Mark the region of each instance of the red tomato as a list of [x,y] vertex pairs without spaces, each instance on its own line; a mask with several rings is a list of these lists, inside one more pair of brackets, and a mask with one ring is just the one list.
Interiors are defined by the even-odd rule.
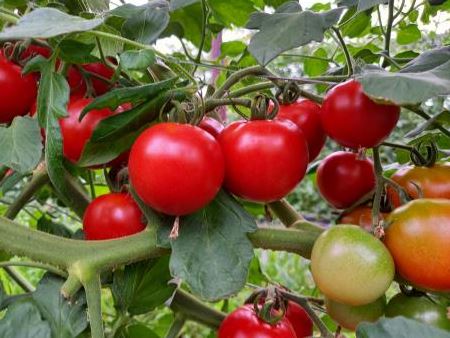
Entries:
[[309,161],[311,162],[317,157],[324,145],[326,140],[326,135],[322,127],[320,115],[321,108],[318,104],[310,100],[300,100],[294,103],[286,105],[281,105],[276,119],[287,119],[293,122],[301,129],[308,144],[309,156]]
[[286,317],[290,322],[296,334],[297,338],[311,337],[313,334],[313,322],[303,308],[295,302],[289,301],[287,310]]
[[129,161],[129,173],[131,182],[139,197],[147,204],[156,210],[169,215],[179,216],[192,213],[203,207],[213,199],[221,187],[224,176],[224,159],[218,142],[207,132],[197,127],[188,124],[168,123],[160,123],[149,128],[141,134],[132,146]]
[[354,153],[339,151],[327,156],[320,164],[317,171],[317,184],[320,192],[324,199],[338,209],[344,209],[350,207],[365,195],[374,189],[376,181],[375,174],[372,162],[368,159],[358,159],[358,155]]
[[206,131],[216,138],[217,138],[224,128],[223,124],[221,123],[217,120],[213,118],[209,117],[204,117],[201,122],[200,121],[199,127]]
[[[358,225],[367,231],[372,232],[372,208],[368,206],[359,206],[351,211],[345,214],[339,219],[338,224],[349,224]],[[387,214],[381,212],[380,216],[380,220],[384,219]]]
[[258,317],[253,308],[253,305],[245,305],[238,308],[228,315],[223,322],[222,322],[218,332],[218,338],[297,338],[296,334],[290,322],[286,317],[280,320],[277,324],[273,325],[268,324]]
[[0,58],[0,123],[10,123],[17,116],[22,116],[29,113],[31,107],[37,96],[37,85],[36,76],[33,74],[22,76],[22,68],[4,58]]
[[395,126],[399,118],[400,108],[394,105],[382,104],[377,103],[369,98],[363,91],[361,84],[354,80],[350,80],[333,87],[326,95],[322,107],[321,117],[323,127],[327,135],[343,146],[357,149],[361,147],[368,148],[373,147],[379,144],[386,138],[387,138]]
[[145,229],[146,225],[143,221],[143,215],[137,204],[130,195],[123,193],[110,193],[96,198],[88,205],[83,218],[83,229],[87,240],[101,240],[117,238],[131,235],[139,232]]
[[[67,78],[68,76],[68,82],[71,89],[72,94],[80,94],[84,95],[87,89],[85,81],[81,73],[76,67],[73,66],[69,68]],[[107,79],[111,79],[114,74],[114,69],[111,68],[100,62],[99,62],[82,65],[81,67],[90,73],[95,74]],[[104,81],[94,76],[91,76],[92,85],[96,95],[99,96],[107,92],[111,87],[111,85]]]
[[51,56],[52,52],[50,48],[42,46],[36,45],[30,45],[21,53],[20,58],[22,60],[35,57],[35,56],[40,55],[44,57],[44,58],[48,58]]
[[108,109],[95,110],[91,111],[79,122],[79,117],[84,108],[93,100],[91,99],[83,98],[79,99],[71,100],[68,106],[68,110],[69,116],[60,119],[61,132],[63,140],[63,148],[64,156],[73,163],[76,163],[80,158],[84,147],[92,135],[95,128],[100,121],[114,114],[115,113]]
[[218,138],[225,156],[225,187],[234,194],[248,200],[265,203],[281,199],[291,191],[301,180],[305,174],[308,162],[308,151],[306,142],[300,129],[293,123],[289,121],[256,120],[247,122],[241,121],[233,123],[226,127]]
[[394,258],[397,273],[403,278],[415,286],[436,291],[450,292],[450,201],[446,199],[418,199],[408,203],[392,212],[387,220],[388,227],[385,233],[384,242]]

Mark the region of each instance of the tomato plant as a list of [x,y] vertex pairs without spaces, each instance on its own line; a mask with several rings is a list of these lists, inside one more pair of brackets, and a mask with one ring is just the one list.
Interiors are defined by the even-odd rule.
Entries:
[[219,141],[225,157],[225,187],[234,194],[248,200],[258,202],[269,202],[278,200],[288,194],[300,181],[304,177],[308,161],[308,151],[306,142],[299,128],[293,123],[289,121],[256,120],[246,122],[240,121],[233,123],[226,127],[219,137]]
[[[339,219],[338,222],[340,224],[350,224],[359,225],[367,231],[372,231],[372,208],[368,206],[359,206],[349,212],[344,213]],[[382,213],[382,218],[384,218],[388,215],[386,213]]]

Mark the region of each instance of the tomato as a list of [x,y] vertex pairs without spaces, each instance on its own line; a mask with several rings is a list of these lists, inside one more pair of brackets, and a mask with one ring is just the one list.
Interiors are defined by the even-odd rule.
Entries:
[[0,123],[10,123],[17,116],[22,116],[29,113],[31,107],[37,96],[37,83],[35,74],[22,75],[22,68],[4,58],[0,58]]
[[224,319],[219,328],[218,334],[218,338],[297,338],[296,334],[289,320],[285,317],[278,322],[277,324],[273,325],[268,324],[258,317],[253,308],[253,305],[245,305],[238,308],[231,313]]
[[225,186],[229,191],[238,196],[251,201],[266,203],[281,199],[291,191],[301,180],[305,174],[308,161],[308,151],[306,143],[301,131],[295,124],[289,121],[256,120],[246,122],[240,121],[233,123],[226,127],[219,137],[219,142],[225,155]]
[[44,57],[44,58],[48,58],[51,56],[52,52],[50,48],[42,46],[36,45],[29,45],[20,55],[20,59],[23,60],[30,59],[38,55],[40,55]]
[[146,225],[143,221],[143,214],[136,203],[129,194],[123,193],[110,193],[96,198],[88,205],[83,218],[83,228],[86,240],[101,240],[117,238],[131,235],[139,232],[145,229]]
[[279,111],[276,119],[287,119],[293,122],[301,129],[308,144],[309,156],[309,161],[311,162],[317,157],[324,145],[326,140],[326,135],[322,127],[320,114],[321,108],[318,104],[310,100],[303,99],[288,105],[280,105]]
[[[393,180],[405,189],[408,195],[412,199],[418,199],[420,190],[423,198],[441,198],[450,199],[450,163],[448,162],[443,164],[436,164],[432,167],[425,167],[407,166],[397,171],[391,178]],[[400,199],[397,192],[391,188],[388,191],[388,195],[393,206],[397,207],[401,205]]]
[[324,199],[328,201],[330,204],[339,209],[344,209],[350,207],[375,188],[376,181],[375,174],[372,162],[368,159],[359,159],[357,154],[348,152],[339,151],[331,154],[321,161],[317,171],[317,184],[320,192]]
[[192,213],[203,207],[213,199],[221,187],[224,176],[224,159],[219,145],[213,136],[198,127],[186,124],[170,123],[160,123],[149,128],[142,133],[132,146],[129,161],[129,173],[131,182],[139,197],[147,204],[158,211],[170,215],[179,216]]
[[309,337],[313,335],[313,322],[310,318],[305,310],[301,306],[294,302],[289,301],[286,313],[286,317],[291,324],[296,334],[297,338]]
[[392,212],[387,219],[388,228],[385,233],[384,242],[394,259],[398,274],[415,286],[436,291],[450,292],[450,201],[445,199],[418,199],[408,203]]
[[375,301],[368,304],[357,306],[353,306],[339,303],[327,298],[325,298],[326,311],[330,317],[343,327],[350,330],[355,331],[359,323],[364,322],[374,322],[383,315],[386,307],[386,298],[384,295]]
[[337,302],[354,306],[363,305],[373,302],[384,294],[393,280],[395,271],[393,260],[383,243],[373,236],[357,226],[349,225],[338,225],[330,228],[320,235],[313,246],[311,258],[311,267],[312,275],[317,286],[326,297]]
[[[372,232],[372,208],[368,206],[359,206],[351,211],[342,215],[337,223],[344,224],[349,224],[358,225],[367,231]],[[385,218],[387,214],[381,212],[380,217],[381,220]]]
[[322,107],[321,118],[323,127],[327,135],[343,146],[356,149],[361,147],[370,148],[378,145],[387,138],[396,125],[399,118],[400,108],[394,105],[382,104],[377,103],[369,98],[363,91],[361,84],[354,80],[350,80],[333,87],[326,95]]
[[217,120],[213,118],[209,117],[204,117],[198,126],[209,133],[217,139],[218,135],[221,133],[224,128],[223,124],[221,123]]
[[399,293],[390,300],[386,309],[386,317],[390,317],[403,316],[409,318],[446,330],[450,331],[450,320],[447,316],[447,308],[432,301],[428,298],[424,296],[409,296]]
[[[85,81],[81,73],[76,67],[73,66],[69,68],[67,78],[68,76],[68,82],[71,89],[72,94],[80,94],[84,95],[87,89]],[[101,62],[96,62],[83,65],[80,66],[88,72],[102,77],[109,80],[113,77],[114,73],[114,69],[107,66]],[[96,95],[99,96],[107,92],[111,88],[110,84],[92,75],[91,78],[92,86],[94,90]]]

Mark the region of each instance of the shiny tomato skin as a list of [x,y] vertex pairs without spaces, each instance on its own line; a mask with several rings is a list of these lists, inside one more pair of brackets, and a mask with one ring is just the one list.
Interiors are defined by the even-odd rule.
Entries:
[[294,302],[289,301],[286,313],[286,317],[291,324],[296,334],[297,338],[301,338],[310,337],[313,335],[313,322],[306,312],[301,306]]
[[396,125],[399,118],[400,109],[398,106],[386,104],[379,104],[369,98],[363,91],[361,84],[354,80],[350,80],[333,87],[326,95],[322,107],[321,118],[323,127],[327,135],[343,146],[355,149],[362,148],[370,148],[380,144],[383,140],[387,138]]
[[[419,190],[421,193],[423,198],[439,198],[450,199],[450,162],[440,164],[436,164],[431,167],[408,166],[400,169],[390,177],[390,178],[404,188],[411,199],[415,199],[419,198]],[[391,202],[394,207],[399,207],[401,204],[400,199],[397,192],[391,188],[388,191],[388,195]]]
[[386,307],[386,298],[384,295],[375,301],[368,304],[357,306],[352,306],[336,302],[330,299],[326,298],[325,299],[326,310],[327,314],[341,326],[349,330],[355,331],[358,324],[362,322],[374,322],[383,315]]
[[326,135],[322,127],[320,114],[321,112],[321,107],[316,103],[310,100],[303,99],[291,104],[284,105],[280,105],[279,111],[277,115],[277,119],[287,119],[293,122],[301,129],[308,144],[309,158],[310,163],[318,156],[324,145],[326,140]]
[[301,180],[305,174],[308,161],[308,151],[306,142],[300,129],[291,121],[256,120],[247,122],[241,121],[235,122],[226,127],[218,138],[225,157],[225,187],[233,194],[250,201],[266,203],[281,199],[291,191]]
[[36,99],[37,93],[37,82],[35,74],[22,75],[22,68],[4,58],[0,58],[0,123],[10,123],[17,116],[22,116],[28,114],[32,105]]
[[139,197],[148,205],[156,210],[169,215],[180,216],[192,213],[200,209],[210,202],[218,192],[222,184],[224,176],[224,161],[222,152],[218,143],[214,137],[199,127],[186,124],[172,123],[160,123],[149,128],[142,133],[132,146],[129,161],[129,173],[131,182]]
[[271,325],[258,318],[258,317],[253,308],[253,305],[245,305],[238,308],[231,313],[224,319],[219,328],[218,334],[218,338],[297,338],[294,330],[289,320],[285,317],[276,324],[275,325]]
[[386,317],[391,317],[402,316],[416,320],[445,330],[450,331],[450,320],[447,316],[447,308],[435,302],[424,296],[409,296],[399,293],[392,298],[389,302],[386,309]]
[[317,171],[317,184],[320,192],[324,199],[338,209],[344,209],[350,207],[364,196],[375,188],[375,174],[372,161],[368,159],[359,159],[357,153],[338,151],[327,156],[320,164]]
[[88,205],[83,218],[83,228],[86,240],[102,240],[118,238],[135,234],[145,229],[146,225],[143,221],[143,215],[137,204],[128,193],[110,193],[96,198]]
[[375,301],[386,292],[394,278],[395,269],[393,260],[389,252],[381,241],[357,226],[351,225],[336,225],[328,229],[319,236],[313,246],[311,257],[311,272],[316,285],[325,296],[333,301],[348,305],[357,306],[368,304]]
[[204,117],[198,126],[209,133],[217,139],[219,135],[222,131],[224,129],[224,125],[217,120],[213,118],[209,117]]
[[387,219],[388,227],[385,232],[384,243],[393,256],[398,274],[413,285],[425,289],[446,292],[450,292],[450,201],[445,199],[416,199],[394,210]]
[[63,152],[65,157],[72,162],[75,163],[80,159],[84,147],[92,135],[95,128],[100,121],[114,114],[110,109],[93,110],[85,115],[81,122],[79,122],[79,117],[84,108],[90,103],[91,103],[93,99],[85,98],[75,99],[70,101],[68,107],[68,116],[59,120],[60,124],[63,141]]
[[[343,214],[340,218],[338,222],[340,224],[349,224],[358,225],[367,231],[372,232],[372,208],[368,206],[359,206],[347,213]],[[383,220],[387,215],[386,213],[380,213],[380,220]]]

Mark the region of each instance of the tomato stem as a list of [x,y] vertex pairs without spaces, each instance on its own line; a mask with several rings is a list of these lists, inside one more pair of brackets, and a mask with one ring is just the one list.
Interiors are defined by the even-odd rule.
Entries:
[[373,148],[374,167],[376,178],[376,184],[375,193],[373,201],[372,212],[372,231],[376,232],[380,225],[380,208],[382,193],[384,189],[384,183],[385,183],[383,175],[383,170],[381,162],[379,150],[379,146]]
[[165,337],[166,338],[175,338],[179,337],[184,325],[186,321],[186,319],[185,315],[180,313],[176,313],[175,316],[174,320],[171,325]]
[[100,276],[98,273],[94,273],[90,276],[89,273],[83,273],[82,276],[83,278],[82,283],[85,289],[86,297],[88,308],[89,320],[91,331],[91,338],[104,338],[103,323],[101,305],[101,285]]

